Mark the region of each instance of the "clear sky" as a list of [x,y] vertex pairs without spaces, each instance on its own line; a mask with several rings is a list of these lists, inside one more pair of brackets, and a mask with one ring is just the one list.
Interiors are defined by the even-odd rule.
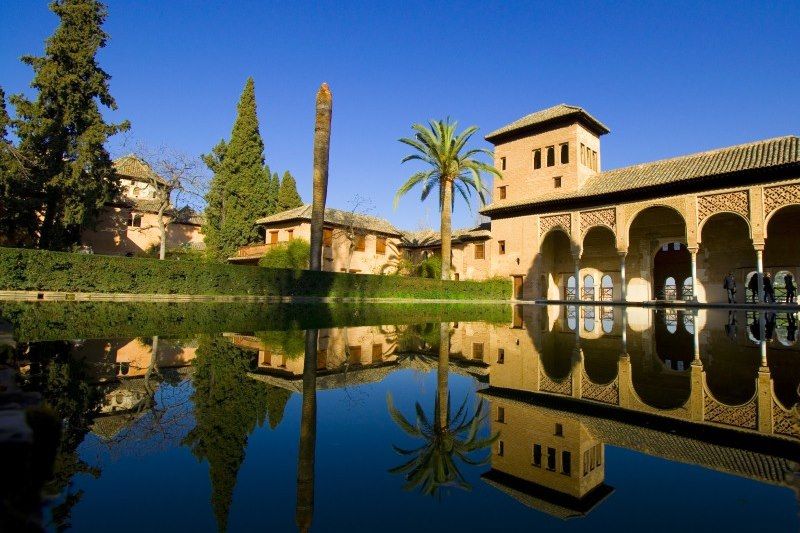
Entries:
[[[396,212],[391,205],[394,192],[414,168],[399,162],[408,150],[396,140],[409,134],[411,123],[450,116],[461,124],[481,127],[475,145],[489,147],[482,135],[528,113],[563,102],[584,107],[613,130],[602,139],[603,167],[607,169],[765,138],[800,133],[800,2],[553,2],[311,2],[110,0],[106,30],[112,37],[100,56],[101,65],[112,75],[111,89],[120,107],[109,119],[131,119],[132,132],[109,147],[115,156],[141,142],[154,146],[167,145],[191,154],[205,153],[221,138],[230,136],[236,103],[248,75],[254,77],[267,161],[274,171],[290,170],[297,178],[301,195],[310,200],[314,98],[319,83],[327,80],[335,97],[328,206],[346,208],[356,194],[369,198],[377,213],[403,228],[414,229],[424,222],[438,227],[436,204],[420,205],[416,194],[403,200]],[[42,54],[44,40],[58,23],[43,0],[1,0],[0,5],[0,83],[9,94],[27,90],[33,73],[17,59],[23,54]],[[461,203],[456,206],[455,225],[469,225],[476,217]]]

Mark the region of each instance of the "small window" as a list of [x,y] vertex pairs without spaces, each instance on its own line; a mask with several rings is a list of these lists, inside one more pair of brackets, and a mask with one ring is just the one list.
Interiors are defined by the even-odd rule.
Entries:
[[460,274],[456,272],[455,274],[454,272],[454,281],[459,281],[460,279]]
[[555,177],[554,180],[554,188],[561,188],[562,184],[562,178],[560,177]]
[[142,215],[137,213],[130,213],[130,215],[127,222],[127,226],[140,228],[142,225]]
[[372,357],[373,363],[377,363],[382,361],[383,355],[383,345],[380,343],[375,343],[372,347]]
[[542,459],[542,448],[540,444],[534,444],[533,449],[533,459],[532,464],[536,467],[541,467]]
[[506,170],[506,158],[501,156],[500,161],[501,170]]
[[355,250],[358,251],[365,251],[366,243],[366,239],[365,235],[356,235],[355,238]]
[[550,167],[555,165],[555,150],[554,146],[551,146],[546,148],[547,166]]
[[498,188],[498,196],[500,200],[506,199],[507,189],[506,191],[506,186],[502,186]]
[[582,142],[580,145],[580,158],[581,164],[586,165],[586,148],[585,146]]
[[568,451],[562,451],[561,472],[562,474],[567,476],[571,475],[571,453]]
[[506,252],[506,241],[502,240],[498,241],[498,253],[503,256]]
[[292,239],[293,241],[293,229],[289,229],[288,231],[287,229],[287,240],[291,241]]
[[547,447],[547,469],[551,471],[556,471],[556,450],[551,447]]
[[505,421],[505,411],[504,407],[501,406],[497,408],[497,422],[504,423]]
[[598,163],[597,156],[597,152],[593,150],[592,153],[593,170],[598,170]]
[[500,364],[504,364],[504,350],[503,348],[499,348],[498,350],[497,363]]
[[350,364],[361,364],[362,348],[360,345],[351,345],[347,347],[350,356],[349,359]]
[[499,456],[503,456],[504,454],[504,443],[501,439],[501,441],[498,441],[497,455]]
[[561,164],[565,164],[569,163],[569,150],[568,143],[564,143],[560,145],[560,160]]
[[277,231],[270,231],[270,244],[276,244],[278,241],[279,232]]
[[485,245],[482,243],[475,245],[475,259],[479,259],[481,260],[485,258]]
[[331,228],[323,228],[323,246],[330,247],[332,246],[333,234],[333,229]]
[[542,158],[541,149],[536,149],[533,153],[533,166],[534,170],[539,169],[541,168],[542,164]]
[[560,422],[555,424],[555,428],[554,435],[556,436],[563,437],[563,426]]
[[387,241],[386,237],[379,236],[377,237],[376,238],[376,254],[381,255],[385,255],[386,251],[386,247]]
[[482,343],[473,343],[473,359],[479,360],[482,361],[484,356],[484,344]]

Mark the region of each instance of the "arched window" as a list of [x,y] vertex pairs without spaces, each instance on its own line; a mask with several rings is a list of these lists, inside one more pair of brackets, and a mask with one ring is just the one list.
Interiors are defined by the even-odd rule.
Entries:
[[569,154],[568,143],[565,143],[560,145],[560,149],[561,153],[560,156],[560,160],[561,164],[564,164],[569,163]]
[[565,300],[572,300],[577,299],[576,292],[576,279],[573,275],[568,277],[565,289]]
[[788,271],[781,271],[774,275],[773,285],[775,294],[775,298],[776,302],[781,302],[785,301],[787,296],[786,283],[787,275],[792,277],[792,285],[796,287],[797,283],[793,278],[795,277]]
[[614,322],[613,315],[613,308],[609,307],[602,308],[601,321],[602,329],[604,333],[608,334],[612,332]]
[[576,306],[568,306],[567,309],[567,327],[573,332],[577,326],[577,318],[578,314]]
[[685,330],[690,334],[694,334],[695,330],[695,317],[691,314],[685,312],[683,316],[683,322]]
[[671,277],[666,278],[664,285],[664,300],[673,300],[677,299],[677,287],[675,278],[670,276]]
[[693,298],[694,292],[693,281],[691,277],[687,277],[683,282],[681,296],[683,300],[689,300]]
[[555,148],[552,146],[548,147],[547,148],[546,157],[547,165],[548,167],[556,165],[555,164]]
[[595,300],[595,290],[594,281],[593,277],[589,274],[584,277],[582,291],[584,300]]
[[677,312],[673,309],[671,310],[669,309],[665,311],[665,321],[666,329],[670,334],[674,334],[677,330]]
[[612,279],[610,275],[606,274],[601,279],[601,292],[600,299],[603,301],[611,301],[613,298],[613,283]]
[[583,307],[582,310],[584,314],[584,327],[585,331],[590,332],[594,331],[595,323],[595,307]]

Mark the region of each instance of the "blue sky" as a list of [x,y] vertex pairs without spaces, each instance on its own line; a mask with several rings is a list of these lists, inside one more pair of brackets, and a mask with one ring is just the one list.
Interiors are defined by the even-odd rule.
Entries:
[[[201,154],[231,132],[236,103],[247,76],[254,76],[267,160],[274,171],[290,170],[298,179],[301,195],[309,201],[314,94],[321,81],[328,81],[335,96],[328,206],[346,208],[356,194],[370,199],[376,213],[407,229],[439,224],[435,204],[420,205],[417,195],[407,197],[396,211],[391,208],[393,193],[414,168],[399,162],[408,151],[396,139],[409,134],[411,123],[449,116],[463,124],[481,127],[475,145],[490,147],[482,138],[488,132],[526,114],[562,102],[583,106],[613,130],[601,142],[605,169],[776,136],[799,133],[800,115],[800,2],[580,2],[537,3],[417,2],[305,2],[110,0],[106,29],[112,38],[99,57],[102,65],[112,76],[111,89],[120,107],[109,119],[130,119],[133,127],[126,139],[116,139],[109,147],[115,156],[142,142],[152,146],[166,145],[191,154]],[[28,90],[32,71],[17,59],[23,54],[39,54],[58,21],[42,0],[5,0],[0,3],[0,83],[9,94]],[[456,204],[455,224],[469,225],[476,216],[462,204]]]

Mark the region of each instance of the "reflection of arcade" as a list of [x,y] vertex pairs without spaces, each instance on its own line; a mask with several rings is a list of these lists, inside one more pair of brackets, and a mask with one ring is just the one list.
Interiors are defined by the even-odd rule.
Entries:
[[[765,324],[773,318],[760,316],[761,337],[753,336],[744,313],[657,311],[638,308],[622,309],[543,307],[526,306],[515,310],[515,327],[486,326],[481,336],[487,339],[483,359],[490,364],[489,388],[480,393],[491,400],[492,431],[501,431],[486,480],[525,503],[562,518],[586,514],[612,490],[603,483],[605,443],[796,489],[791,458],[798,456],[800,437],[797,410],[800,364],[797,344],[782,341],[776,319],[769,338]],[[784,318],[784,330],[788,330],[794,318]],[[596,327],[603,320],[612,323],[604,327]]]

